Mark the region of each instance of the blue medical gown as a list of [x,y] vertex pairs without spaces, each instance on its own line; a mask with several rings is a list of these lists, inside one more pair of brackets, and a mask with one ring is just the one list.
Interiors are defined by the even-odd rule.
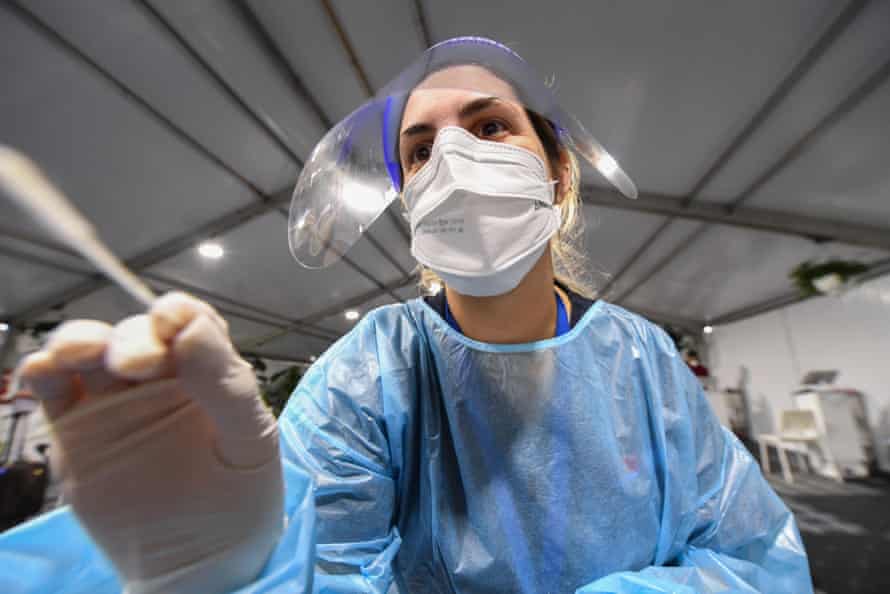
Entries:
[[[260,578],[238,592],[315,592],[529,593],[812,593],[808,562],[793,517],[766,482],[744,447],[717,423],[696,380],[679,357],[670,339],[659,328],[618,307],[597,301],[568,335],[527,345],[492,345],[475,342],[457,333],[421,300],[374,310],[307,372],[280,419],[282,454],[287,484],[287,529]],[[0,542],[0,589],[4,592],[116,592],[119,587],[110,568],[66,510],[11,531]]]

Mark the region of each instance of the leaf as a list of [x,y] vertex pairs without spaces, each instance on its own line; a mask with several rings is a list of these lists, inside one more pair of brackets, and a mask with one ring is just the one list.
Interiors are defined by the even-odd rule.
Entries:
[[789,275],[803,295],[811,296],[820,295],[820,291],[814,286],[813,281],[824,276],[835,274],[839,275],[845,283],[852,278],[868,271],[869,266],[861,262],[852,260],[830,260],[815,265],[809,261],[805,261],[794,268]]

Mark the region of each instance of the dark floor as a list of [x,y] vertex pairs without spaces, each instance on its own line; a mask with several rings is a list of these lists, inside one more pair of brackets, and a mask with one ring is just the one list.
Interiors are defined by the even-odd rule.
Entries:
[[826,594],[890,594],[890,480],[877,478],[841,484],[811,475],[795,475],[795,482],[792,486],[784,482],[779,475],[770,475],[769,479],[774,488],[794,512],[809,556],[812,574],[817,593]]

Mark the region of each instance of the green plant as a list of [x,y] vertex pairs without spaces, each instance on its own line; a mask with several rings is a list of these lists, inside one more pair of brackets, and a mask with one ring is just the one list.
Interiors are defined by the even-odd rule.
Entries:
[[297,366],[293,366],[276,373],[268,381],[261,386],[261,393],[264,400],[272,411],[276,418],[280,415],[301,378],[303,374],[302,369]]
[[805,295],[811,296],[823,294],[812,282],[825,276],[838,275],[845,284],[852,278],[867,271],[869,266],[859,261],[845,260],[830,260],[816,264],[810,261],[805,261],[793,269],[789,276],[793,280],[796,287]]

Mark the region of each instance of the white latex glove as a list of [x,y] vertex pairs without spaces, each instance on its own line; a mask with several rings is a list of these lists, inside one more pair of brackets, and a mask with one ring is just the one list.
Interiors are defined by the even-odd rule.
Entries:
[[148,314],[127,318],[114,327],[95,321],[70,321],[56,330],[43,351],[30,355],[22,364],[22,378],[43,401],[63,457],[65,494],[84,527],[117,568],[128,593],[226,593],[255,580],[283,529],[283,487],[276,421],[260,400],[252,367],[240,358],[228,338],[226,322],[206,303],[181,293],[171,293],[159,298]]

